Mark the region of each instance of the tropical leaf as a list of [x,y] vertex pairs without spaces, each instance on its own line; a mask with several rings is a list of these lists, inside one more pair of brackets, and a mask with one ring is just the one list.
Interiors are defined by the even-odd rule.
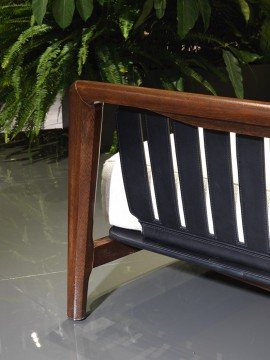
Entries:
[[180,37],[180,39],[184,39],[187,34],[194,26],[198,18],[199,14],[199,9],[197,0],[177,0],[177,12],[178,30],[178,34]]
[[246,0],[238,0],[239,5],[244,18],[245,18],[246,22],[248,22],[250,18],[250,9],[249,5]]
[[261,30],[261,34],[260,45],[263,51],[268,54],[270,53],[270,17],[266,18],[262,26]]
[[154,0],[154,7],[156,11],[156,16],[157,14],[158,19],[160,19],[164,16],[166,8],[166,0]]
[[249,52],[250,51],[240,50],[235,48],[231,46],[229,46],[230,51],[239,59],[242,63],[247,64],[251,63],[262,58],[263,57],[258,54]]
[[43,19],[45,15],[48,3],[48,0],[32,0],[32,8],[34,16],[38,24],[41,25],[43,21]]
[[174,84],[178,92],[179,91],[181,92],[184,91],[184,80],[181,76]]
[[188,66],[181,69],[185,75],[193,79],[200,84],[213,95],[217,95],[216,91],[212,85],[210,84],[208,80],[204,79],[204,77],[199,73],[190,67]]
[[229,77],[233,86],[235,93],[238,98],[244,98],[243,81],[241,68],[238,61],[238,60],[230,51],[224,50],[223,51],[223,57]]
[[189,60],[190,63],[193,63],[198,66],[198,67],[203,69],[209,73],[213,74],[215,76],[221,81],[225,83],[228,77],[226,71],[223,67],[219,66],[217,66],[217,64],[211,62],[207,59],[202,56],[198,55],[196,59]]
[[164,76],[161,76],[160,79],[162,85],[165,90],[177,91],[175,90],[177,90],[175,84],[169,80]]
[[137,21],[134,26],[134,30],[135,29],[144,23],[147,18],[151,12],[153,8],[154,4],[154,0],[146,0],[143,7],[142,11]]
[[93,9],[93,0],[77,0],[76,5],[76,7],[80,15],[84,21],[87,21],[90,16],[92,15]]
[[75,8],[74,0],[54,0],[52,8],[53,14],[56,21],[59,26],[63,29],[67,27],[71,24],[72,21]]
[[205,30],[207,30],[209,26],[210,22],[211,14],[211,7],[209,1],[210,0],[198,0],[198,4],[199,10],[201,14],[203,21]]

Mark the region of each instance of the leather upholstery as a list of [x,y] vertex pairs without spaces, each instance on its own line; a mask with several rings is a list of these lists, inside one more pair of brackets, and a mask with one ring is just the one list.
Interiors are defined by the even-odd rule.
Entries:
[[[198,129],[192,126],[170,121],[162,116],[147,112],[141,115],[139,110],[120,108],[118,116],[119,150],[126,194],[131,213],[138,218],[142,226],[142,233],[114,227],[110,229],[110,236],[114,239],[136,247],[146,249],[184,260],[193,262],[221,272],[251,281],[269,285],[270,278],[269,234],[267,219],[263,138],[237,136],[237,157],[239,173],[239,181],[245,242],[240,244],[237,232],[230,149],[229,133],[205,130],[204,135],[211,204],[215,235],[211,235],[208,230],[198,140]],[[174,132],[175,144],[186,223],[186,227],[181,226],[178,212],[169,137],[170,130]],[[143,149],[143,127],[146,127],[154,184],[159,215],[159,220],[154,219]]]

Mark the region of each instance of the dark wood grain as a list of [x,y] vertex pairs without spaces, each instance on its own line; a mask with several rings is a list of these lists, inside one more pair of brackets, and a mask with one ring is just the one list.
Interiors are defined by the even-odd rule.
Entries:
[[86,310],[88,281],[92,268],[135,252],[139,250],[112,240],[108,237],[93,241],[93,218],[100,144],[102,104],[87,104],[81,97],[74,85],[70,91],[70,117],[69,140],[69,164],[68,217],[68,316],[74,320],[83,320],[86,316]]
[[132,254],[140,250],[141,249],[134,248],[113,240],[109,237],[105,237],[94,241],[94,260],[93,267],[96,267],[118,259],[130,254]]
[[176,120],[189,124],[215,130],[226,131],[233,131],[241,134],[261,136],[266,136],[270,137],[270,104],[266,102],[262,102],[196,94],[184,93],[155,89],[131,86],[87,81],[77,81],[74,85],[84,101],[89,103],[100,102],[129,106],[150,110],[164,115]]
[[102,105],[87,104],[82,99],[74,87],[72,87],[70,93],[70,118],[69,141],[69,189],[68,228],[68,316],[75,320],[83,319],[86,315],[86,307],[88,280],[93,264],[93,241],[92,236],[94,205],[98,164],[101,126]]

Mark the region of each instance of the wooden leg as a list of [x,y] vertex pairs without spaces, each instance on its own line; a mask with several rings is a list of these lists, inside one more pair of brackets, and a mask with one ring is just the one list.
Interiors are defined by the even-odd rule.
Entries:
[[69,170],[68,207],[68,277],[67,316],[74,320],[83,320],[86,316],[86,312],[88,281],[92,268],[135,252],[139,250],[112,240],[108,237],[93,241],[93,220],[97,175],[100,144],[102,109],[102,104],[87,104],[81,98],[76,88],[76,84],[70,89],[70,116],[69,139]]
[[74,320],[83,320],[86,316],[86,308],[88,281],[93,265],[93,253],[94,247],[92,234],[93,226],[93,217],[96,185],[100,143],[102,108],[102,104],[88,104],[83,101],[78,93],[75,85],[73,85],[70,91],[70,117],[69,140],[69,190],[68,199],[69,203],[68,208],[68,300],[68,316]]

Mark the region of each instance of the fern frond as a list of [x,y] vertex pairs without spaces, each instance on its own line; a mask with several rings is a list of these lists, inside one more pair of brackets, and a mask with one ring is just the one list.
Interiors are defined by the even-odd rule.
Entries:
[[82,73],[83,66],[85,65],[87,58],[89,50],[89,44],[93,36],[96,29],[96,28],[97,27],[93,26],[87,29],[83,29],[81,41],[81,46],[78,53],[78,74],[81,75]]
[[9,136],[12,132],[12,138],[13,138],[20,132],[26,129],[28,124],[31,122],[33,116],[35,111],[34,104],[35,94],[33,90],[29,95],[25,97],[24,101],[21,105],[17,112],[16,118],[15,119],[15,123],[9,133]]
[[[24,16],[27,14],[31,14],[31,4],[28,2],[25,3],[17,4],[10,3],[5,5],[0,5],[0,20],[5,20],[9,18],[19,17]],[[2,1],[4,0],[0,0]]]
[[[35,119],[33,127],[33,132],[37,135],[45,118],[47,112],[54,101],[58,93],[61,92],[63,93],[64,89],[67,85],[65,82],[65,67],[67,67],[69,60],[73,58],[73,54],[74,44],[69,43],[66,44],[56,52],[54,48],[51,52],[50,60],[48,60],[48,54],[43,57],[42,61],[39,65],[37,71],[38,76],[36,85],[35,90],[36,95],[35,108]],[[47,59],[47,63],[43,62]]]
[[53,62],[57,57],[60,54],[61,50],[59,47],[59,42],[56,42],[56,43],[48,47],[45,51],[41,56],[38,63],[37,72],[37,79],[36,88],[38,91],[43,88],[42,87],[47,76],[49,75],[52,68]]
[[22,91],[21,82],[21,78],[22,68],[23,67],[19,66],[17,67],[16,67],[12,75],[11,80],[11,84],[14,90],[14,93],[17,101],[19,101],[21,96]]
[[45,25],[38,25],[30,28],[26,30],[20,35],[18,39],[8,51],[4,57],[4,59],[2,63],[2,68],[5,69],[16,59],[17,54],[19,54],[22,50],[26,43],[36,36],[40,36],[52,29],[52,27],[44,24]]
[[113,48],[109,48],[108,46],[99,44],[96,48],[96,53],[98,61],[99,68],[102,79],[107,82],[116,83],[120,83],[125,84],[127,82],[123,75],[125,72],[125,68],[122,63],[119,59],[119,55],[116,54]]
[[14,92],[10,92],[8,96],[6,97],[5,102],[0,112],[0,130],[6,133],[9,133],[11,128],[12,128],[14,120],[18,111],[20,104],[18,100],[16,98]]

